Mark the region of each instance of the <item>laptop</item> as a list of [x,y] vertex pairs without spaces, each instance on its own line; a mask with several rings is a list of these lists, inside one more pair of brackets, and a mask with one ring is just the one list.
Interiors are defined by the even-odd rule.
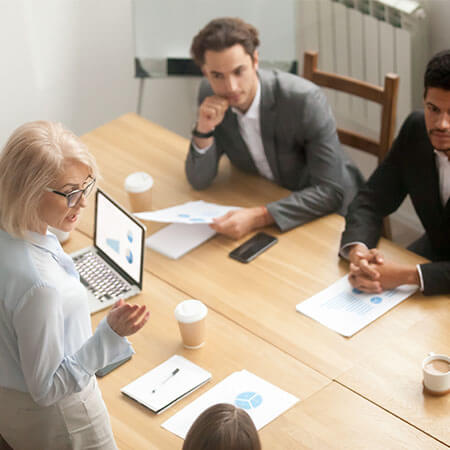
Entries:
[[143,266],[145,242],[145,227],[136,219],[99,188],[96,192],[94,233],[94,245],[72,253],[71,256],[80,275],[80,280],[85,286],[88,292],[89,306],[91,314],[109,307],[121,298],[126,299],[141,293],[143,281]]

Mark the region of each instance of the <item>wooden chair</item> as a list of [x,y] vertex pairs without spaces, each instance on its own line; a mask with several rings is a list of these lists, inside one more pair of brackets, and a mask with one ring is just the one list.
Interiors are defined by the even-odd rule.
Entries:
[[[351,94],[367,100],[375,102],[381,105],[381,126],[378,141],[349,130],[341,128],[337,130],[340,142],[345,145],[355,148],[376,156],[380,164],[391,147],[395,131],[395,124],[399,77],[395,74],[389,73],[385,75],[384,86],[382,87],[349,77],[322,71],[317,68],[318,58],[318,52],[308,51],[304,53],[304,60],[303,77],[311,81],[320,86]],[[383,235],[390,239],[391,235],[390,223],[387,217],[383,222]]]

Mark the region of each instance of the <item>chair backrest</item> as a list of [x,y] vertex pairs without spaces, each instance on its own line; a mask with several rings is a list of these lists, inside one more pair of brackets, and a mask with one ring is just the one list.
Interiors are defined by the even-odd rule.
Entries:
[[378,141],[343,128],[338,128],[339,139],[342,144],[361,150],[376,156],[378,159],[378,164],[383,160],[390,148],[394,137],[399,77],[395,74],[389,73],[385,75],[384,83],[384,87],[382,87],[349,77],[322,71],[317,68],[318,60],[318,52],[308,51],[304,55],[304,62],[303,77],[311,81],[320,86],[351,94],[377,103],[381,105],[381,126]]
[[[318,52],[308,51],[304,55],[304,62],[303,77],[311,81],[320,86],[351,94],[367,100],[375,102],[381,105],[381,125],[378,141],[347,129],[339,128],[337,130],[340,142],[345,145],[358,149],[376,156],[378,160],[378,165],[383,160],[390,148],[394,137],[396,116],[399,77],[395,74],[389,73],[385,75],[384,86],[382,87],[349,77],[322,71],[317,68],[318,62]],[[383,221],[382,233],[385,238],[392,239],[392,234],[389,219],[386,217]]]

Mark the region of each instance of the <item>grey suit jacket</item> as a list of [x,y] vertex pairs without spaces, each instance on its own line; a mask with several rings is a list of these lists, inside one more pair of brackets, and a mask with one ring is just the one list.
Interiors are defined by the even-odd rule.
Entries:
[[[345,214],[348,205],[363,182],[361,174],[342,150],[337,136],[335,121],[325,96],[316,85],[298,76],[275,70],[260,70],[261,94],[260,114],[262,138],[265,153],[274,177],[275,183],[294,192],[287,197],[266,205],[280,230],[284,231],[335,211]],[[221,156],[225,153],[233,164],[244,171],[257,173],[256,167],[245,143],[240,134],[236,114],[229,108],[226,113],[224,119],[215,129],[214,145],[204,155],[197,152],[191,144],[186,161],[186,175],[191,185],[196,189],[205,189],[212,183],[217,173],[218,163]],[[203,79],[199,92],[198,101],[200,105],[206,96],[214,95],[208,81]]]

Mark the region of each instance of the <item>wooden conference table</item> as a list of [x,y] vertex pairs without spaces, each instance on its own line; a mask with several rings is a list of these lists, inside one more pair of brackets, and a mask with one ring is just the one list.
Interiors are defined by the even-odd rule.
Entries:
[[[280,242],[250,264],[244,266],[227,257],[228,252],[242,241],[233,241],[219,235],[175,262],[151,250],[146,250],[146,279],[145,290],[152,309],[156,304],[152,285],[165,282],[186,297],[199,298],[224,321],[239,331],[225,335],[238,342],[240,332],[257,337],[259,346],[264,341],[273,352],[292,358],[327,379],[329,383],[291,411],[302,410],[305,415],[291,426],[282,427],[284,434],[289,430],[298,439],[283,447],[279,441],[270,448],[320,448],[344,445],[354,449],[359,435],[367,447],[379,448],[390,421],[402,419],[400,442],[408,442],[407,448],[424,448],[429,444],[439,449],[439,441],[448,445],[450,441],[449,423],[450,397],[434,398],[423,395],[421,387],[421,361],[429,351],[450,353],[449,296],[423,297],[419,292],[349,339],[343,337],[295,311],[295,305],[323,289],[346,273],[347,265],[337,257],[337,249],[344,222],[342,216],[330,215],[283,234],[271,226],[267,231],[278,236]],[[153,190],[153,208],[158,209],[197,199],[238,206],[250,206],[264,204],[288,194],[285,190],[261,178],[243,173],[235,169],[223,157],[217,179],[209,189],[198,192],[189,187],[184,174],[184,161],[188,145],[187,140],[134,114],[128,114],[85,135],[83,139],[97,159],[103,177],[99,185],[126,208],[130,205],[122,184],[129,173],[140,170],[150,173],[156,181]],[[402,262],[418,263],[423,259],[383,239],[380,246],[387,257]],[[93,236],[93,204],[84,213],[78,229],[86,236]],[[318,434],[301,424],[312,415],[322,425],[333,418],[331,428]],[[364,417],[357,412],[350,412],[351,401],[344,398],[349,396],[363,408],[370,406],[382,418]],[[269,365],[278,373],[286,374],[286,368],[274,358]],[[289,412],[275,421],[272,428],[280,430],[279,425],[293,412]],[[236,361],[247,361],[240,354],[242,347],[237,345]],[[158,362],[142,357],[151,363],[139,372],[134,378]],[[157,224],[149,224],[150,234],[162,226]],[[245,363],[245,367],[263,376],[249,363]],[[373,434],[373,446],[367,433],[372,426]],[[110,394],[118,397],[118,388]],[[210,336],[207,347],[214,345]],[[296,390],[285,388],[297,396]]]

